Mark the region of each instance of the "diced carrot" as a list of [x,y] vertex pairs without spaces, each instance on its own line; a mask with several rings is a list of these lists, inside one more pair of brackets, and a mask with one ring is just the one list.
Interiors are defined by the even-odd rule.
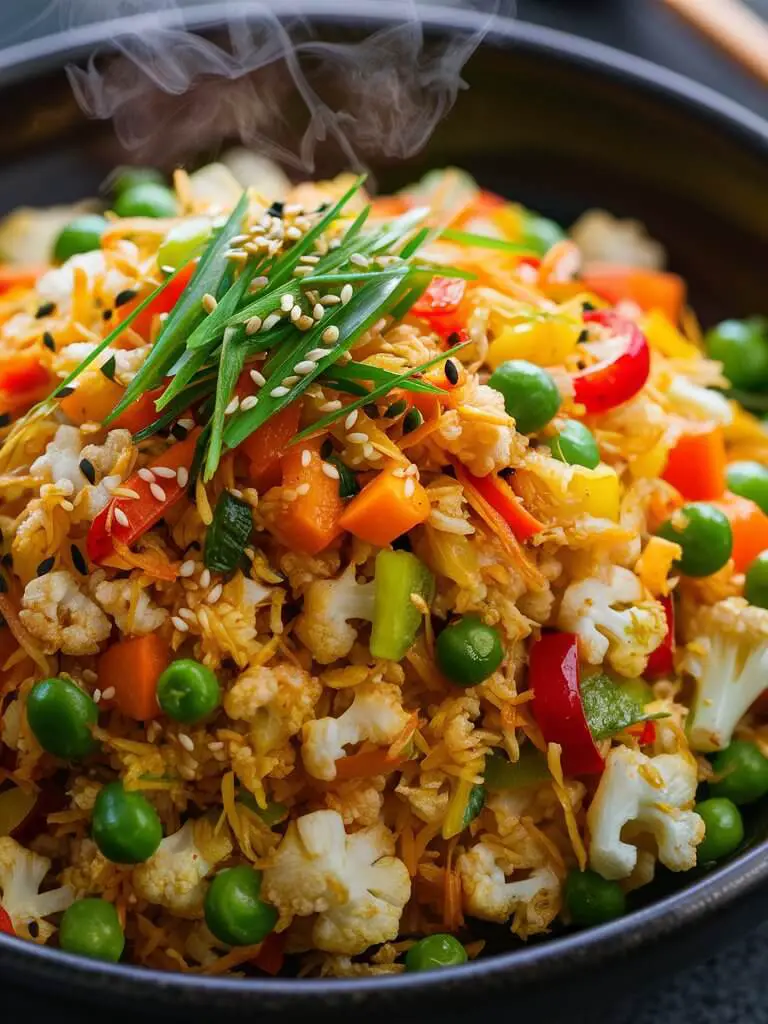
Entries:
[[134,434],[148,426],[159,417],[155,406],[155,402],[165,390],[165,384],[143,394],[128,406],[112,423],[112,427],[126,429]]
[[44,266],[16,266],[4,264],[0,264],[0,294],[8,291],[13,288],[32,288],[38,279],[48,268]]
[[753,501],[726,491],[721,500],[712,503],[729,518],[733,536],[733,547],[732,556],[737,572],[744,572],[757,555],[768,548],[768,517]]
[[678,275],[634,267],[597,263],[587,265],[581,274],[581,283],[601,297],[614,304],[624,300],[635,302],[643,311],[661,310],[674,325],[679,322],[683,309],[686,295],[685,284]]
[[74,424],[79,425],[86,422],[102,422],[122,398],[124,390],[120,385],[104,376],[99,370],[84,376],[72,392],[60,400],[60,409]]
[[270,419],[242,442],[237,450],[247,458],[249,465],[249,476],[258,490],[263,492],[279,483],[281,476],[281,461],[291,441],[298,431],[302,402],[296,400]]
[[98,663],[98,679],[101,690],[115,688],[114,700],[120,712],[126,716],[137,721],[146,721],[160,714],[156,693],[158,679],[171,660],[171,653],[167,644],[155,633],[119,641],[108,648],[101,656]]
[[[144,339],[151,340],[152,332],[155,317],[171,311],[187,286],[196,267],[195,262],[191,262],[180,270],[153,302],[148,305],[131,323],[131,328]],[[116,311],[118,322],[123,320],[147,297],[145,293],[118,307]]]
[[387,469],[377,475],[347,506],[340,520],[341,527],[364,541],[382,547],[391,544],[395,539],[426,520],[430,513],[430,503],[425,489],[414,477],[395,476],[392,469]]
[[[276,528],[282,541],[295,550],[311,555],[317,554],[329,545],[341,532],[340,518],[343,508],[338,481],[322,472],[323,461],[320,455],[323,438],[317,437],[289,448],[281,460],[283,488],[294,492],[295,496],[285,507]],[[309,463],[304,466],[302,456],[304,451],[310,451]],[[310,485],[307,493],[296,493],[306,484]]]
[[708,427],[684,434],[670,451],[663,478],[680,492],[686,500],[705,501],[722,498],[726,484],[726,453],[722,427]]
[[49,371],[40,361],[37,355],[20,354],[0,361],[0,390],[15,393],[32,391],[46,384],[49,380]]

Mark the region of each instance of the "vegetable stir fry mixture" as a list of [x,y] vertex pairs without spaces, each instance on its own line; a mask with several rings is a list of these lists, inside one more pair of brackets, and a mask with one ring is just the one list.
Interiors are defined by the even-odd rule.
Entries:
[[261,164],[248,181],[218,163],[167,182],[155,172],[132,168],[113,176],[108,200],[61,211],[18,211],[0,227],[0,530],[0,931],[92,958],[179,971],[351,976],[431,970],[479,956],[491,922],[520,938],[611,920],[628,911],[659,872],[686,872],[728,856],[744,841],[742,808],[768,795],[768,739],[763,692],[768,686],[768,439],[763,424],[734,397],[768,388],[768,335],[764,321],[726,322],[701,338],[680,278],[663,269],[664,252],[639,226],[593,210],[567,234],[541,216],[485,191],[456,169],[433,173],[399,195],[369,199],[362,178],[292,185]]

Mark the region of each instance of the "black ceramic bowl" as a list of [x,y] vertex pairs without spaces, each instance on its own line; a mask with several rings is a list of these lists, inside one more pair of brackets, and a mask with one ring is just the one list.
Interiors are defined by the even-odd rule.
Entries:
[[[589,42],[523,23],[497,22],[463,72],[469,87],[415,159],[376,167],[383,188],[395,187],[432,167],[454,164],[467,168],[485,185],[568,223],[587,207],[600,204],[616,214],[638,216],[667,247],[673,267],[690,281],[693,300],[707,321],[726,314],[768,313],[764,271],[768,240],[768,124],[735,104],[668,71]],[[707,952],[758,917],[768,902],[768,829],[759,817],[751,822],[751,841],[728,863],[706,874],[664,880],[628,917],[588,932],[563,934],[524,948],[494,937],[495,953],[467,966],[430,974],[351,980],[219,979],[155,973],[126,966],[104,966],[0,936],[0,1004],[9,1017],[15,1006],[35,1020],[46,1002],[60,1020],[107,1012],[114,1018],[212,1020],[214,1014],[245,1019],[300,1015],[414,1019],[427,1013],[463,1017],[472,1010],[530,1012],[573,1018],[580,1005],[594,1013],[598,996],[631,998],[632,990],[663,969]],[[82,117],[61,70],[68,60],[85,58],[97,42],[118,36],[119,24],[72,33],[11,50],[0,56],[0,98],[5,126],[0,136],[0,210],[91,195],[110,164],[120,160],[108,125]],[[387,24],[387,5],[358,0],[350,17],[349,0],[302,2],[322,38],[349,38]],[[434,7],[425,26],[428,37],[473,27],[472,15]],[[187,16],[202,33],[216,31],[222,8],[208,6]],[[189,118],[190,103],[179,99],[179,121]],[[151,154],[161,162],[170,149]]]

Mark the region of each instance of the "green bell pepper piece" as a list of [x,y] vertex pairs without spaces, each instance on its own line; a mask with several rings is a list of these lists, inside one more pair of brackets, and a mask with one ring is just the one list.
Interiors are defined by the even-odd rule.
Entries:
[[620,732],[624,729],[648,718],[644,712],[644,704],[629,686],[623,687],[618,685],[605,674],[597,674],[583,681],[581,685],[582,704],[587,722],[594,738],[598,740],[608,738]]
[[525,746],[521,749],[518,761],[512,763],[500,752],[494,751],[486,757],[484,777],[485,785],[488,789],[519,789],[545,781],[551,778],[545,755],[535,747]]
[[429,606],[434,598],[435,586],[434,577],[422,562],[412,553],[401,550],[381,550],[376,558],[374,580],[374,612],[370,643],[370,653],[376,658],[399,661],[413,643],[422,621],[422,614],[411,600],[411,594],[418,594]]

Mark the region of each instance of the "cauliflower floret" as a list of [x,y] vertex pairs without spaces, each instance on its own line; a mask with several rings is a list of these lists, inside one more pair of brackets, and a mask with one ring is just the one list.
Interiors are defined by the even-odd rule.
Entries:
[[204,818],[195,822],[189,821],[175,833],[163,839],[154,855],[134,869],[133,881],[137,894],[148,902],[164,906],[180,917],[201,917],[206,888],[204,880],[216,863],[227,858],[232,851],[232,843],[225,833],[216,834],[211,823]]
[[284,663],[271,667],[251,667],[240,675],[224,698],[224,708],[229,718],[250,722],[261,749],[271,748],[275,743],[295,735],[311,715],[322,691],[322,687],[319,681],[300,668],[290,663]]
[[77,493],[89,483],[80,469],[81,449],[80,431],[78,427],[63,425],[58,427],[53,440],[47,444],[44,454],[40,455],[31,465],[30,473],[42,481],[59,483],[63,480],[69,480],[73,486],[73,493]]
[[480,919],[503,923],[515,915],[516,930],[530,934],[544,930],[558,912],[560,900],[560,881],[550,866],[542,866],[531,871],[519,880],[507,881],[507,876],[516,874],[505,847],[482,840],[457,859],[457,866],[461,880],[466,912]]
[[507,415],[503,396],[496,390],[470,376],[464,389],[461,408],[475,410],[489,415],[488,419],[475,418],[456,410],[447,411],[441,418],[439,430],[433,436],[438,444],[459,458],[474,475],[481,476],[515,465],[523,455],[527,443],[524,437],[516,433],[513,419]]
[[408,784],[402,777],[395,789],[396,793],[407,801],[413,813],[420,819],[429,824],[433,824],[443,821],[450,796],[450,788],[447,784],[447,776],[441,771],[434,770],[420,773],[417,784]]
[[663,607],[656,600],[647,599],[644,589],[638,578],[630,570],[613,565],[607,571],[604,579],[587,579],[571,584],[564,593],[558,619],[559,628],[576,633],[579,639],[581,656],[590,664],[599,665],[606,659],[619,674],[629,677],[639,677],[645,669],[649,655],[661,644],[666,634],[666,621]]
[[315,948],[328,952],[355,955],[364,952],[369,946],[397,938],[402,911],[410,896],[410,878],[405,864],[394,856],[394,837],[382,823],[346,836],[342,817],[334,810],[321,810],[303,816],[292,822],[263,875],[262,895],[279,909],[281,930],[289,925],[294,916],[318,915],[312,926],[312,940]]
[[697,772],[694,759],[681,754],[661,754],[652,758],[623,745],[610,750],[597,790],[587,813],[587,820],[590,833],[589,858],[591,867],[607,879],[622,879],[631,876],[638,859],[638,849],[626,840],[650,833],[658,845],[658,860],[672,871],[687,871],[696,865],[696,847],[704,837],[704,822],[693,810],[697,785]]
[[117,626],[123,634],[137,636],[155,632],[163,625],[168,617],[168,612],[154,603],[145,588],[139,586],[138,582],[128,579],[107,580],[105,572],[99,571],[92,576],[89,581],[90,592],[104,612],[112,616]]
[[[40,480],[60,484],[66,479],[72,486],[71,495],[83,495],[77,509],[89,519],[95,518],[108,502],[113,488],[121,482],[121,475],[111,473],[123,453],[131,444],[131,435],[128,430],[120,429],[110,431],[103,445],[87,445],[81,450],[81,439],[79,427],[62,425],[57,430],[53,441],[48,444],[44,453],[31,464],[30,472]],[[81,463],[85,458],[102,478],[98,483],[92,485],[81,470]]]
[[385,780],[385,776],[379,776],[362,780],[357,779],[342,783],[338,787],[328,791],[324,798],[325,806],[341,814],[345,825],[372,826],[379,821],[384,799],[383,791]]
[[43,652],[53,654],[58,651],[71,655],[95,654],[111,632],[111,625],[108,618],[96,604],[81,592],[73,575],[64,569],[35,578],[29,582],[24,591],[19,619],[31,635],[40,641]]
[[648,235],[644,226],[640,221],[629,219],[619,219],[600,209],[592,209],[583,214],[571,229],[570,234],[580,249],[584,260],[641,267],[656,270],[663,269],[666,261],[666,255],[663,246]]
[[15,931],[19,936],[29,938],[28,924],[37,922],[39,930],[37,938],[43,944],[51,935],[55,928],[41,919],[50,915],[64,911],[74,902],[75,894],[68,885],[43,893],[38,891],[51,866],[51,860],[27,850],[10,837],[5,836],[0,839],[0,903],[11,919]]
[[402,693],[397,685],[389,683],[366,682],[356,688],[353,703],[339,718],[327,717],[307,722],[303,729],[302,754],[305,767],[314,778],[330,781],[336,778],[336,760],[345,756],[345,746],[368,740],[379,745],[391,744],[406,726],[410,716],[402,707]]
[[728,746],[737,723],[753,703],[768,686],[768,610],[748,604],[743,598],[729,597],[710,606],[703,605],[687,611],[682,617],[688,641],[682,665],[696,680],[696,692],[688,722],[688,735],[692,749],[705,752],[720,750]]
[[357,631],[347,620],[354,619],[372,621],[374,612],[374,582],[359,584],[356,579],[356,566],[350,565],[338,579],[312,581],[305,593],[303,610],[297,620],[294,632],[320,664],[328,664],[349,654],[357,638]]
[[728,427],[733,421],[733,412],[730,401],[718,391],[695,383],[682,374],[674,374],[667,390],[667,397],[670,401],[674,410],[685,416],[689,416],[697,420],[711,422]]

